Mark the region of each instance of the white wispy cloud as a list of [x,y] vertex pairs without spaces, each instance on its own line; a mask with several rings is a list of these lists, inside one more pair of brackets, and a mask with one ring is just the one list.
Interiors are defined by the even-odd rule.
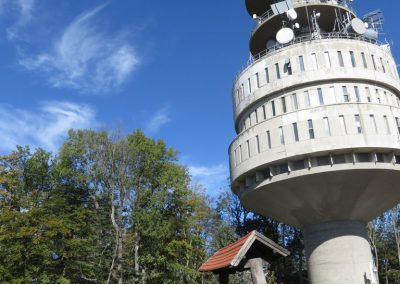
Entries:
[[224,164],[217,164],[219,165],[203,166],[196,166],[192,165],[188,167],[191,176],[193,181],[200,184],[205,187],[210,195],[217,195],[222,188],[226,188],[227,184],[227,180],[229,176],[229,171],[228,167]]
[[135,69],[139,63],[139,59],[134,48],[127,38],[117,33],[110,35],[100,32],[96,27],[93,20],[105,6],[103,5],[83,14],[74,20],[63,32],[60,38],[55,39],[53,46],[48,51],[35,56],[25,56],[20,59],[20,64],[30,70],[42,72],[47,75],[50,84],[55,87],[67,87],[72,88],[84,93],[103,93],[117,88],[124,84]]
[[35,0],[0,0],[0,14],[8,8],[8,10],[16,12],[17,18],[15,23],[7,29],[7,39],[12,40],[18,38],[18,34],[19,30],[29,23],[32,19],[32,15],[36,4]]
[[66,102],[47,102],[40,105],[38,109],[30,110],[18,109],[8,105],[0,105],[0,137],[2,137],[2,143],[0,143],[0,151],[8,151],[14,149],[16,145],[29,145],[34,148],[41,147],[51,151],[56,151],[66,136],[69,128],[80,129],[93,128],[97,126],[94,110],[89,106]]
[[170,111],[168,107],[158,110],[158,111],[152,118],[145,127],[145,132],[150,134],[154,134],[158,132],[161,128],[162,127],[169,122],[170,122]]

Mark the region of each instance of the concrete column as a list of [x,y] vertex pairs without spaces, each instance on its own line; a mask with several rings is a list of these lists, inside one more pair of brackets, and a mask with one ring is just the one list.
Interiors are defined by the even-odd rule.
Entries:
[[355,221],[343,221],[339,222],[331,222],[308,226],[304,227],[304,237],[310,283],[315,284],[378,284],[378,280],[375,276],[372,256],[366,229],[366,224]]

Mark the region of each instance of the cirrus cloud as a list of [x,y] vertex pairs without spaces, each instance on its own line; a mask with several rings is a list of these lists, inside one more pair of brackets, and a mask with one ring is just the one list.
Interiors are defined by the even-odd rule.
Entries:
[[0,143],[0,151],[9,151],[15,148],[16,145],[30,145],[34,148],[41,147],[51,151],[56,151],[66,136],[69,129],[80,129],[93,128],[97,126],[95,118],[95,113],[93,109],[87,105],[77,104],[69,102],[47,102],[41,104],[37,110],[28,110],[20,109],[7,105],[0,105],[0,137],[2,137],[2,143]]
[[118,88],[126,82],[139,63],[139,58],[134,48],[127,38],[123,36],[119,36],[109,35],[98,30],[93,22],[94,18],[104,9],[105,5],[101,6],[82,14],[63,30],[61,37],[57,38],[54,42],[53,46],[47,51],[35,56],[22,56],[19,63],[28,70],[39,71],[47,77],[50,84],[54,87],[65,87],[75,89],[83,93],[104,93]]

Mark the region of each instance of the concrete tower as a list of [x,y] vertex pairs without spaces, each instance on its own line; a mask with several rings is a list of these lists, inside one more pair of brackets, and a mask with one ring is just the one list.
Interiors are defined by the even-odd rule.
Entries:
[[396,64],[391,54],[389,45],[378,43],[377,36],[379,21],[379,13],[374,13],[360,20],[348,4],[352,1],[326,0],[288,0],[278,3],[273,0],[246,0],[247,11],[257,22],[250,39],[251,61],[236,78],[232,92],[235,128],[237,136],[229,147],[232,190],[239,196],[244,206],[256,212],[303,229],[311,283],[378,283],[365,227],[368,222],[400,201],[400,86]]

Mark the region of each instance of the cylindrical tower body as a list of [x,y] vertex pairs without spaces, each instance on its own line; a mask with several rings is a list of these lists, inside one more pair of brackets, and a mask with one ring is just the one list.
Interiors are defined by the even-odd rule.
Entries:
[[400,201],[400,192],[396,186],[400,181],[400,84],[396,65],[388,45],[379,44],[373,37],[357,33],[359,26],[347,26],[343,21],[351,22],[356,16],[344,1],[328,0],[295,0],[291,2],[297,14],[296,22],[301,28],[295,28],[295,37],[287,43],[276,42],[276,35],[283,25],[292,29],[295,23],[284,14],[275,15],[269,6],[277,1],[255,0],[246,0],[248,12],[256,18],[257,23],[250,40],[250,49],[253,59],[236,78],[232,91],[235,127],[238,136],[229,147],[232,190],[239,196],[244,206],[258,213],[304,229],[310,279],[314,283],[361,283],[365,280],[376,284],[375,269],[366,237],[365,225],[372,219],[393,206]]

